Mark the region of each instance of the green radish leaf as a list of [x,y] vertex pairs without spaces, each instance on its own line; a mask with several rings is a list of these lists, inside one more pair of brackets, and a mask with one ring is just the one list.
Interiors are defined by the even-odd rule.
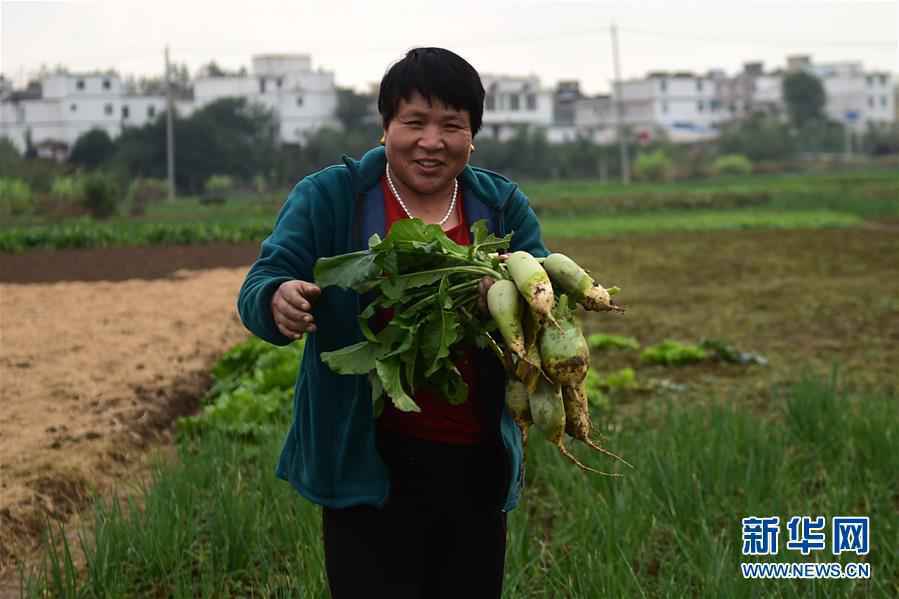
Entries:
[[414,394],[417,387],[416,372],[416,366],[418,361],[420,337],[416,335],[410,335],[411,343],[409,350],[401,355],[405,370],[405,379],[409,386],[409,393]]
[[375,418],[379,417],[383,410],[384,402],[384,389],[377,372],[373,372],[369,373],[369,380],[372,392],[371,396],[373,404],[373,415]]
[[371,236],[368,241],[368,246],[371,251],[373,249],[380,244],[382,240],[378,234],[374,232]]
[[383,346],[367,341],[363,341],[334,351],[321,353],[321,358],[333,371],[339,374],[366,374],[375,369],[376,363],[384,351]]
[[430,273],[426,272],[420,274],[408,275],[401,277],[395,277],[388,279],[380,285],[381,292],[389,299],[400,299],[408,289],[429,285],[431,285],[441,279],[445,273]]
[[322,288],[333,286],[351,289],[362,292],[371,288],[371,281],[380,274],[380,269],[375,260],[376,254],[366,250],[331,257],[319,258],[316,262],[314,269],[314,278],[317,285]]
[[419,325],[415,324],[409,326],[403,325],[400,319],[396,319],[392,324],[402,332],[397,334],[399,342],[396,346],[391,349],[380,358],[385,359],[395,356],[400,356],[411,349],[413,345]]
[[414,401],[405,391],[402,384],[402,368],[401,361],[397,358],[390,358],[392,359],[377,362],[376,370],[385,390],[392,400],[397,409],[406,412],[420,412],[420,408]]
[[443,398],[452,405],[458,405],[465,402],[468,398],[468,385],[465,383],[457,369],[454,368],[449,371],[441,371],[439,375],[433,379],[432,383]]
[[425,372],[425,376],[429,377],[441,368],[442,362],[450,356],[449,348],[458,340],[458,331],[459,323],[454,311],[440,310],[432,314],[431,325],[426,328],[430,333],[422,341],[422,351],[430,359],[431,364]]
[[394,222],[385,240],[391,250],[402,252],[405,247],[416,253],[434,253],[440,251],[463,258],[467,258],[468,254],[467,248],[455,243],[446,236],[441,227],[435,224],[427,225],[419,219],[405,219]]
[[358,320],[360,328],[365,338],[370,342],[377,343],[378,339],[372,330],[369,323],[370,319],[375,315],[376,309],[376,304],[373,302],[366,307],[359,315]]
[[470,229],[472,234],[472,240],[470,246],[468,246],[468,257],[472,258],[479,252],[489,253],[509,248],[511,243],[512,235],[507,235],[502,238],[498,238],[488,232],[486,219],[481,219],[473,224]]
[[471,240],[471,246],[477,246],[485,242],[490,235],[487,225],[487,219],[480,219],[471,225],[470,230],[472,235]]

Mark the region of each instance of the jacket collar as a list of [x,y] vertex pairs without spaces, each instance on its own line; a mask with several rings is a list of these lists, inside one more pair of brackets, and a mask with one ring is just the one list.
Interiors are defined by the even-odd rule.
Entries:
[[[459,177],[466,194],[470,193],[490,208],[495,209],[502,209],[508,199],[517,187],[514,183],[496,175],[488,174],[489,172],[466,165]],[[346,155],[341,158],[352,176],[355,194],[363,193],[377,185],[386,168],[386,153],[383,146],[377,146],[364,154],[360,160],[356,160]]]

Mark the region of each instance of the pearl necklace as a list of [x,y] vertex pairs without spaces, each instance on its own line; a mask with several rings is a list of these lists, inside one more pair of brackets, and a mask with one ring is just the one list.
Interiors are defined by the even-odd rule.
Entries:
[[[389,164],[386,166],[386,176],[389,187],[400,205],[410,219],[415,218],[402,200],[397,189],[392,181]],[[454,186],[448,211],[441,221],[437,223],[441,227],[450,217],[454,210],[457,196],[458,186],[458,180],[454,179]]]

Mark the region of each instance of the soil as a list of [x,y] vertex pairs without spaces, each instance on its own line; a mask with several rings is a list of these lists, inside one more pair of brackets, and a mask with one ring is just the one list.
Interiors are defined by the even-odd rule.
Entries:
[[245,272],[258,251],[258,244],[181,247],[131,248],[34,252],[17,256],[0,255],[0,369],[2,405],[0,412],[0,575],[33,550],[47,521],[64,522],[88,503],[91,495],[135,484],[144,468],[149,448],[167,445],[175,418],[194,412],[209,382],[208,368],[223,351],[248,336],[236,313],[235,300]]

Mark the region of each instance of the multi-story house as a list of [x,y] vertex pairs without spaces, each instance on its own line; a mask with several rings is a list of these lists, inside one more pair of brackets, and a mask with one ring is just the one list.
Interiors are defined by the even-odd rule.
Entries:
[[661,130],[673,142],[687,142],[717,137],[718,125],[729,117],[723,109],[718,89],[721,72],[713,72],[705,76],[684,72],[675,73],[653,72],[645,78],[622,81],[617,87],[616,99],[621,103],[623,124],[638,136],[653,136]]
[[610,144],[616,139],[616,122],[615,108],[612,97],[608,95],[597,95],[592,97],[581,98],[576,102],[574,120],[579,136],[598,144]]
[[[139,127],[154,120],[166,110],[166,98],[162,96],[144,96],[128,94],[120,78],[113,74],[55,74],[44,78],[39,84],[21,92],[4,92],[0,99],[0,137],[9,137],[20,151],[25,151],[27,136],[35,147],[51,147],[54,157],[64,157],[80,135],[92,129],[103,129],[114,139],[127,127]],[[206,74],[194,80],[194,98],[175,100],[175,114],[185,116],[215,100],[227,97],[242,97],[272,110],[278,123],[281,141],[289,143],[302,142],[309,133],[323,126],[340,127],[336,118],[337,94],[333,73],[320,70],[312,71],[308,55],[280,54],[254,56],[252,75],[215,77]]]
[[[123,127],[140,127],[153,120],[165,110],[166,100],[163,96],[132,96],[125,92],[121,79],[117,75],[109,73],[74,74],[58,73],[50,75],[23,91],[8,93],[0,102],[0,137],[8,137],[19,150],[25,152],[27,136],[36,149],[49,148],[51,157],[64,158],[79,136],[93,129],[102,129],[113,138],[121,134]],[[189,113],[192,108],[191,102],[178,101],[175,106],[179,113]]]
[[272,111],[278,123],[281,141],[287,143],[302,143],[308,135],[325,126],[339,128],[340,124],[336,117],[338,99],[334,72],[312,69],[310,56],[303,54],[267,54],[252,57],[252,75],[217,77],[206,75],[196,78],[194,82],[194,100],[197,108],[226,97],[243,97]]
[[780,117],[783,113],[782,77],[781,73],[764,73],[763,62],[750,62],[744,64],[742,71],[733,77],[719,76],[718,81],[721,105],[728,119],[743,119],[759,112]]
[[521,127],[534,127],[548,129],[553,123],[553,91],[541,87],[539,78],[531,76],[482,75],[481,79],[486,92],[481,135],[503,141],[512,138]]
[[881,126],[896,122],[896,100],[893,92],[893,78],[889,72],[864,71],[861,61],[847,61],[828,63],[813,63],[810,57],[805,55],[788,56],[787,65],[789,71],[803,70],[818,77],[822,82],[826,96],[825,112],[829,118],[849,126],[856,132],[862,132],[869,126]]

